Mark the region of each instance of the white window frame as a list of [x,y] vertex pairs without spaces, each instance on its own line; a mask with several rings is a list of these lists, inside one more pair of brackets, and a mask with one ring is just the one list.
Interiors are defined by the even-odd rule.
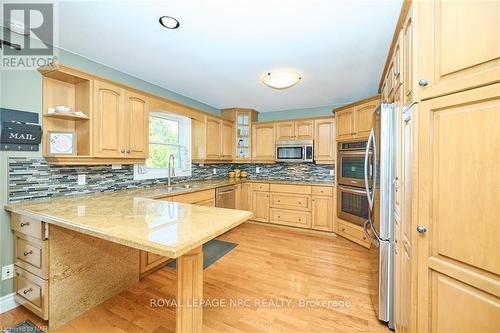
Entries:
[[[167,120],[175,121],[179,123],[179,146],[187,148],[187,163],[186,168],[182,168],[182,166],[175,168],[175,175],[171,178],[192,176],[191,164],[192,166],[191,141],[191,119],[187,117],[165,112],[150,112],[150,116],[163,118]],[[134,180],[156,179],[167,178],[168,176],[168,168],[148,169],[145,164],[134,164]]]

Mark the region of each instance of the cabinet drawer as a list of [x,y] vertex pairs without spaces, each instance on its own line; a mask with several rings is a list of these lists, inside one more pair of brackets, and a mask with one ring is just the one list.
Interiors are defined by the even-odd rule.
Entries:
[[15,232],[15,264],[20,267],[42,278],[47,279],[48,277],[48,241],[44,241]]
[[312,195],[325,196],[333,196],[333,187],[323,186],[312,186]]
[[311,213],[299,211],[284,210],[280,209],[272,208],[270,210],[270,222],[273,223],[291,226],[306,228],[311,228]]
[[299,185],[279,184],[271,184],[270,187],[270,191],[273,192],[289,193],[296,194],[311,194],[311,186],[305,185]]
[[270,198],[270,206],[276,208],[286,208],[291,209],[306,210],[311,211],[311,196],[307,195],[284,194],[282,193],[271,193]]
[[271,184],[265,183],[252,183],[252,190],[255,191],[269,191],[270,185]]
[[16,214],[14,212],[11,216],[11,221],[12,229],[18,232],[41,240],[45,238],[45,233],[46,223],[36,219],[22,215]]
[[43,319],[48,320],[48,281],[36,276],[21,268],[16,266],[15,271],[14,283],[15,289],[15,300],[28,309]]
[[206,191],[201,191],[184,194],[170,197],[171,201],[182,203],[195,203],[206,200],[210,200],[215,198],[215,190],[204,190]]
[[369,248],[371,244],[367,237],[364,233],[363,228],[343,221],[338,221],[338,233],[346,238],[355,242],[365,247]]

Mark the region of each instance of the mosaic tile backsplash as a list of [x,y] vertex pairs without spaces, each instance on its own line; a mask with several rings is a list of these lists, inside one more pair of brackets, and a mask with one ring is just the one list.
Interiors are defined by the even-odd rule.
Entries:
[[[11,202],[27,199],[45,198],[57,195],[69,195],[108,191],[114,191],[122,189],[146,187],[166,183],[166,178],[153,180],[134,180],[133,165],[122,165],[122,169],[114,169],[110,166],[56,166],[50,165],[42,158],[17,158],[9,158],[9,201]],[[227,177],[228,172],[237,168],[248,171],[250,179],[256,179],[310,181],[318,181],[333,182],[334,177],[329,174],[334,165],[318,165],[310,163],[299,164],[285,163],[275,164],[208,164],[202,165],[192,164],[192,177],[173,178],[171,182],[175,183]],[[82,186],[77,185],[77,178],[79,174],[85,174],[87,184]],[[256,174],[256,167],[260,167],[260,173]],[[217,174],[213,174],[213,168],[217,168]]]

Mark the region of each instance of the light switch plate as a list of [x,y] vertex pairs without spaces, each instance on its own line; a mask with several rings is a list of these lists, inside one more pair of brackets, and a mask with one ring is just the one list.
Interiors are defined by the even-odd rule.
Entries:
[[5,280],[10,279],[14,277],[14,266],[12,263],[11,265],[7,265],[2,267],[2,280]]
[[120,164],[112,164],[112,170],[115,170],[122,169],[122,165]]
[[82,185],[86,185],[86,175],[84,174],[80,175],[78,175],[77,182],[77,184],[81,186]]
[[256,167],[256,173],[259,174],[260,172],[260,167]]
[[330,176],[334,176],[334,170],[330,170],[329,173]]
[[213,174],[216,175],[217,173],[217,169],[215,168],[213,168]]

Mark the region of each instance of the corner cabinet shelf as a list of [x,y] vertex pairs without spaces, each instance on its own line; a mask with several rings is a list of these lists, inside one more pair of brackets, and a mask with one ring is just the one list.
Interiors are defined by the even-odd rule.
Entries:
[[[148,156],[148,114],[149,97],[133,89],[63,65],[38,69],[43,77],[42,81],[43,87],[43,136],[42,147],[43,155],[50,164],[65,165],[83,165],[126,164],[143,163]],[[70,132],[76,134],[76,153],[71,155],[51,154],[48,141],[50,132]],[[49,109],[57,106],[69,107],[73,112],[60,112],[48,113]],[[111,94],[104,95],[103,90],[120,93],[113,100]],[[128,132],[123,131],[124,127]]]

